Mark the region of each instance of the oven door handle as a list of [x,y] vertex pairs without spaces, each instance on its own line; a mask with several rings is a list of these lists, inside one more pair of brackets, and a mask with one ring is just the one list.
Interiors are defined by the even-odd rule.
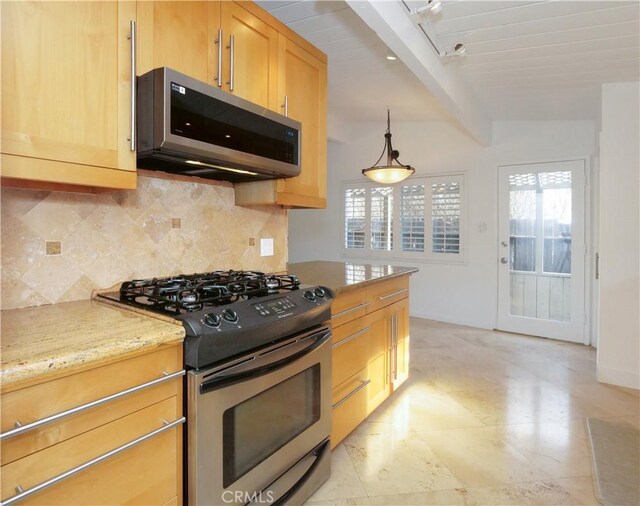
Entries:
[[312,352],[331,339],[331,329],[324,327],[319,330],[302,337],[294,342],[256,356],[247,361],[212,376],[200,384],[200,393],[202,394],[223,388],[276,371],[287,366]]

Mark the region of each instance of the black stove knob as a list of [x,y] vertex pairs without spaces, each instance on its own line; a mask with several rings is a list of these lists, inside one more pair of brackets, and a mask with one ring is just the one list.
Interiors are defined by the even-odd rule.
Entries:
[[325,290],[319,287],[315,288],[314,292],[317,298],[325,298],[326,294]]
[[316,295],[313,291],[309,290],[308,290],[304,292],[303,296],[307,299],[311,301],[314,301],[316,297]]
[[213,313],[209,313],[204,316],[204,323],[208,326],[213,327],[215,328],[219,326],[221,321],[219,316]]
[[238,316],[236,312],[232,309],[225,309],[222,314],[222,318],[227,321],[231,323],[234,323],[238,321]]

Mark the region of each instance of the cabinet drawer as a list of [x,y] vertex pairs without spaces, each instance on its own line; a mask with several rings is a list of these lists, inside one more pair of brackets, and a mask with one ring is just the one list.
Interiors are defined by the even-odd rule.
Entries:
[[[16,427],[16,420],[23,426],[66,411],[81,407],[102,398],[163,378],[163,373],[174,373],[182,370],[182,346],[176,346],[151,353],[4,394],[0,400],[2,409],[2,432],[6,433]],[[88,409],[80,411],[6,439],[2,440],[2,464],[5,464],[119,418],[126,414],[172,396],[181,396],[182,379],[178,376]]]
[[367,417],[367,388],[370,381],[367,377],[367,370],[363,369],[333,390],[332,401],[333,402],[331,444],[332,449],[338,444]]
[[359,289],[345,292],[338,295],[332,302],[332,324],[334,328],[360,317],[366,314],[367,304],[365,289]]
[[[24,499],[24,504],[123,504],[127,503],[148,504],[163,504],[176,495],[180,478],[178,466],[182,428],[178,425],[151,437],[46,488]],[[141,410],[2,467],[1,491],[3,500],[15,495],[17,485],[27,490],[61,474],[163,427],[164,421],[173,422],[179,417],[180,409],[176,396]]]
[[409,296],[409,276],[404,276],[372,284],[366,287],[366,298],[368,303],[367,312],[370,313],[389,305]]
[[370,356],[370,343],[371,337],[370,328],[364,325],[364,319],[360,318],[339,327],[333,331],[332,350],[332,384],[334,388],[339,385],[362,369],[367,367],[367,363]]

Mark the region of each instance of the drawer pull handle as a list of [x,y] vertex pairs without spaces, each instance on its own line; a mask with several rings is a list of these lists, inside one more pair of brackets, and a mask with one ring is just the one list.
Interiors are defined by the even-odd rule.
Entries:
[[371,381],[371,379],[369,379],[365,381],[361,381],[361,384],[357,386],[354,390],[349,393],[344,397],[337,402],[338,403],[333,404],[332,408],[334,409],[338,407],[355,395],[361,390],[367,386]]
[[0,503],[0,506],[7,506],[45,489],[66,479],[76,474],[116,455],[153,437],[172,428],[182,424],[186,421],[185,416],[178,419],[132,441],[99,456],[93,459],[26,490],[23,490],[19,484],[16,488],[16,491],[20,490],[20,492]]
[[333,315],[332,318],[337,318],[352,312],[356,311],[369,305],[371,303],[369,302],[365,302],[353,307],[342,311]]
[[371,327],[366,327],[347,337],[346,337],[336,343],[335,342],[332,346],[332,350],[359,336],[369,331]]
[[93,401],[70,409],[35,421],[24,425],[17,421],[15,422],[16,428],[0,434],[0,440],[4,440],[9,438],[32,430],[42,426],[59,420],[66,417],[126,396],[133,393],[143,390],[185,375],[185,371],[181,370],[171,374],[163,373],[162,377]]
[[403,289],[398,290],[385,295],[379,296],[379,300],[384,300],[391,297],[398,295],[402,293],[408,292],[408,290],[407,288],[403,288]]

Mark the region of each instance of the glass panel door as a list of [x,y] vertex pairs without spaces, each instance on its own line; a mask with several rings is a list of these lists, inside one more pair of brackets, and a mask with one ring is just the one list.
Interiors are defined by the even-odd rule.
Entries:
[[505,330],[581,342],[583,338],[584,312],[584,161],[575,161],[500,167],[500,196],[499,295],[498,328]]

